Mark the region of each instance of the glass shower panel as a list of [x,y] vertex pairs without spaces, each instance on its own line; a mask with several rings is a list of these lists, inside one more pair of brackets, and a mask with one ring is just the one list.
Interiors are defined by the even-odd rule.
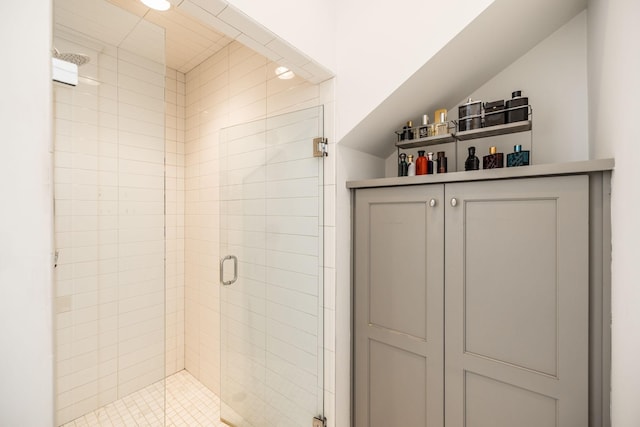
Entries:
[[221,418],[231,425],[256,427],[310,425],[312,418],[323,414],[324,373],[323,350],[323,158],[313,157],[312,139],[323,136],[323,110],[320,106],[223,129],[220,137],[221,177],[220,228],[221,238],[221,328]]
[[[61,54],[84,55],[89,61],[79,66],[79,84],[75,87],[54,83],[54,161],[55,237],[57,264],[55,268],[56,400],[56,423],[61,425],[83,416],[150,385],[162,381],[165,373],[164,346],[165,311],[164,254],[164,149],[164,59],[156,53],[136,49],[142,39],[164,52],[164,30],[144,24],[138,25],[124,37],[112,34],[110,29],[131,22],[135,24],[140,19],[102,0],[71,1],[55,0],[54,5],[54,48]],[[129,425],[164,425],[164,396],[161,384],[156,389],[154,402],[146,402],[149,408],[120,421]]]

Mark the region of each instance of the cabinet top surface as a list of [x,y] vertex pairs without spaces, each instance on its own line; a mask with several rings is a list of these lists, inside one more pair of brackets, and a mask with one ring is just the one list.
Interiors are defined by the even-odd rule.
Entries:
[[451,172],[446,174],[424,175],[408,177],[396,177],[371,179],[347,181],[346,186],[350,189],[381,187],[425,184],[505,179],[516,178],[576,174],[595,172],[609,171],[614,169],[614,159],[600,159],[565,163],[544,164],[519,167],[491,169],[472,171]]

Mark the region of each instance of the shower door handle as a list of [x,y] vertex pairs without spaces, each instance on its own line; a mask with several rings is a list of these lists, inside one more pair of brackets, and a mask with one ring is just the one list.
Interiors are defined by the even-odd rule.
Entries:
[[[228,255],[221,259],[220,264],[220,283],[224,286],[228,286],[236,282],[238,277],[238,260],[236,256],[232,255]],[[224,279],[224,265],[226,260],[233,260],[234,274],[233,279],[226,281]]]

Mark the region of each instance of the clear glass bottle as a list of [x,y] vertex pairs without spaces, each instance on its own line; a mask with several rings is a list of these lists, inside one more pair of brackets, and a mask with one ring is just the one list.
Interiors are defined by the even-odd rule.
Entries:
[[439,123],[446,122],[447,120],[447,110],[445,109],[440,109],[435,111],[434,117],[434,121],[435,123]]
[[498,153],[496,146],[492,146],[490,149],[490,154],[483,157],[483,169],[504,168],[504,160],[503,153]]

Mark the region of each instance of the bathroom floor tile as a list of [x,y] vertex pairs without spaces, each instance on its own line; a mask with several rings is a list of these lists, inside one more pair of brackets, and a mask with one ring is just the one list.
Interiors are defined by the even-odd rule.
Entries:
[[[134,393],[65,424],[61,427],[112,427],[130,427],[147,426],[151,427],[172,426],[190,426],[227,427],[227,424],[220,421],[220,402],[218,397],[185,370],[183,370]],[[166,402],[164,390],[166,386]]]

